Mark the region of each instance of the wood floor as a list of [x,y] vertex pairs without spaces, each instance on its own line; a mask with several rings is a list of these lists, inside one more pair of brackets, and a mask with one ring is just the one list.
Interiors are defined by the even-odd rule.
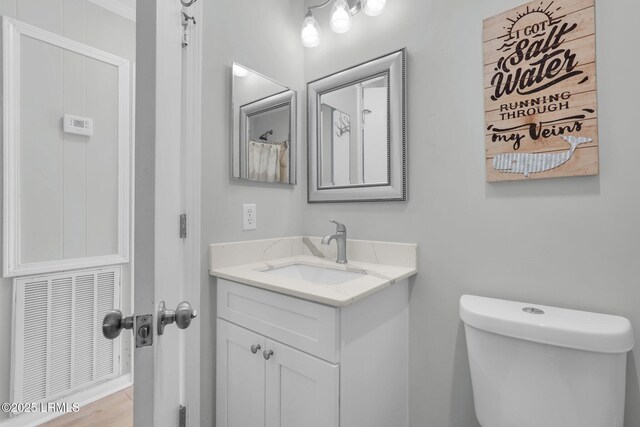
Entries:
[[66,414],[56,419],[41,425],[45,427],[133,427],[133,389],[131,387],[106,397],[81,408],[79,412]]

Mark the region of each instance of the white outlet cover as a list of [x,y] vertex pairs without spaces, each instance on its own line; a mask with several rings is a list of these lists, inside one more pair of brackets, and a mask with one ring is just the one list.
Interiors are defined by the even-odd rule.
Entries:
[[257,227],[257,213],[255,204],[243,204],[243,230],[255,230]]

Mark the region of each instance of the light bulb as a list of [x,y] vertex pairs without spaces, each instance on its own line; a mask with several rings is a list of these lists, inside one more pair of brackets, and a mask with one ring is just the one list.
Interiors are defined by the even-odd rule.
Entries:
[[366,15],[371,16],[377,16],[381,14],[386,4],[386,0],[364,0],[363,11]]
[[233,64],[233,75],[239,77],[246,77],[248,74],[248,70],[245,68],[237,64]]
[[350,30],[351,24],[351,15],[349,7],[345,0],[336,0],[332,8],[330,25],[333,31],[337,33],[344,33]]
[[303,22],[301,33],[302,45],[309,48],[318,46],[320,43],[320,29],[318,24],[313,14],[309,13],[305,18]]

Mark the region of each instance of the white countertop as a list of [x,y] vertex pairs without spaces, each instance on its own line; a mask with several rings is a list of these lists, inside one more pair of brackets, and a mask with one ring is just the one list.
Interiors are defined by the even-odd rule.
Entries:
[[[210,274],[217,277],[252,286],[316,302],[338,307],[349,305],[369,295],[394,284],[417,273],[417,268],[354,261],[347,264],[338,264],[334,261],[316,256],[301,255],[242,265],[211,269]],[[329,285],[268,274],[266,271],[294,264],[300,264],[354,272],[364,273],[364,275],[344,283],[335,285]]]

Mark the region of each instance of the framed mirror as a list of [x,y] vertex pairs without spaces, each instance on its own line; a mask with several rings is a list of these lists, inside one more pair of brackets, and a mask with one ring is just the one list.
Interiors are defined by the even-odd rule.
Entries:
[[296,178],[296,92],[277,82],[237,63],[232,63],[232,117],[231,164],[232,178],[274,184],[296,184]]
[[406,201],[406,124],[405,105],[406,73],[405,69],[406,51],[402,49],[398,51],[311,82],[307,86],[309,147],[308,154],[308,203]]

